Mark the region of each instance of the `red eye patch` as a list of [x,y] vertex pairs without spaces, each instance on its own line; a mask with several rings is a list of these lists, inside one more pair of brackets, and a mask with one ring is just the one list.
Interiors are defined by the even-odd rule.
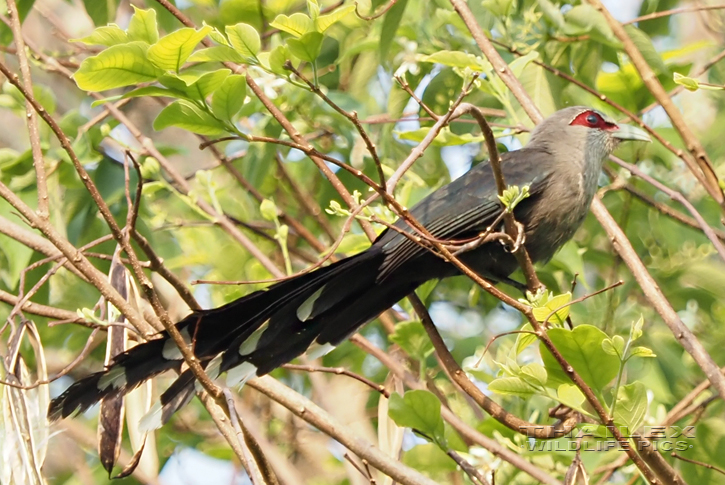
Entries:
[[616,124],[607,122],[596,112],[592,110],[588,110],[581,113],[569,124],[573,126],[579,125],[591,128],[596,128],[606,130],[615,130],[619,128]]

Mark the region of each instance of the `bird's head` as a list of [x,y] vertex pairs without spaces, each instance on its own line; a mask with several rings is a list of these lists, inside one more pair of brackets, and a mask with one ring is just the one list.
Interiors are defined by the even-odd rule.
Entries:
[[607,115],[588,107],[576,106],[558,111],[546,119],[533,131],[529,144],[543,144],[551,151],[559,155],[571,154],[580,159],[577,155],[582,155],[586,162],[600,165],[604,158],[611,154],[621,141],[651,141],[647,133],[640,128],[630,125],[619,124]]

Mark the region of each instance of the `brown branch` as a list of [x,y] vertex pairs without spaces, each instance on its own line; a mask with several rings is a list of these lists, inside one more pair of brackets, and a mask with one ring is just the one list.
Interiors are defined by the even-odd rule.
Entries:
[[[507,188],[501,167],[501,160],[497,148],[495,137],[482,112],[476,107],[468,103],[462,103],[456,111],[457,115],[459,111],[462,113],[470,113],[477,121],[484,137],[489,155],[489,160],[497,187],[498,195],[502,196],[504,192]],[[528,290],[534,293],[542,286],[539,280],[530,257],[525,247],[516,248],[513,252],[523,272],[526,279]],[[523,231],[523,229],[517,229],[513,213],[509,210],[504,210],[504,219],[507,233],[515,240],[518,231]]]
[[490,482],[484,477],[482,473],[459,455],[456,451],[452,450],[448,450],[446,454],[453,459],[460,468],[468,475],[472,482],[477,485],[489,485]]
[[411,98],[415,100],[418,105],[435,121],[438,121],[440,117],[429,107],[421,100],[410,86],[407,81],[403,76],[395,76],[394,79],[398,82],[401,87]]
[[[243,452],[243,465],[253,485],[279,485],[275,474],[268,469],[271,473],[269,476],[263,476],[262,468],[259,468],[261,464],[252,453],[247,442],[247,434],[243,428],[243,424],[240,419],[236,410],[233,396],[230,390],[226,388],[223,391],[227,411],[237,436],[238,441]],[[267,464],[265,458],[263,464]]]
[[[49,200],[47,182],[44,160],[41,144],[37,113],[30,101],[26,97],[26,117],[36,178],[36,184],[38,196],[38,215],[46,220],[49,216]],[[22,85],[27,92],[33,93],[33,87],[31,75],[22,34],[22,28],[17,5],[15,0],[7,0],[7,9],[10,19],[10,25],[16,47],[16,53],[22,77]]]
[[449,0],[455,10],[461,18],[468,29],[479,48],[492,65],[496,73],[512,93],[532,121],[537,124],[544,120],[538,108],[510,69],[508,65],[498,53],[484,33],[485,32],[478,23],[473,13],[465,0]]
[[389,398],[391,393],[384,385],[378,384],[371,380],[359,374],[357,374],[343,367],[324,367],[308,365],[285,364],[281,367],[290,370],[296,370],[310,373],[317,372],[346,376],[356,380],[364,384],[373,390],[382,394],[387,398]]
[[560,421],[553,425],[540,425],[526,421],[507,411],[497,403],[484,394],[469,378],[453,357],[442,338],[423,303],[414,293],[408,296],[430,339],[441,364],[450,378],[454,382],[482,408],[495,419],[502,424],[512,430],[530,437],[544,440],[561,438],[571,431],[580,421],[579,413],[572,413],[564,422]]
[[128,319],[133,326],[140,330],[143,334],[150,335],[154,332],[137,312],[134,308],[129,305],[108,282],[104,274],[91,264],[82,252],[61,236],[57,232],[51,223],[41,218],[4,184],[0,182],[0,196],[8,202],[34,226],[42,232],[81,273],[100,291],[102,295],[122,312]]
[[[55,258],[62,256],[62,253],[49,241],[45,238],[23,227],[16,224],[0,215],[0,233],[1,233],[48,257]],[[65,267],[74,274],[85,281],[88,281],[82,273],[71,264],[66,261]]]

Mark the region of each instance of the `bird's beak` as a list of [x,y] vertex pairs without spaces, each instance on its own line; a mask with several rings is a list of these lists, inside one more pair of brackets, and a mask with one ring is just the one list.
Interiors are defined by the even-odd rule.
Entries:
[[614,130],[611,136],[618,139],[623,140],[643,141],[647,142],[651,142],[650,136],[643,130],[635,126],[629,125],[618,125],[618,129]]

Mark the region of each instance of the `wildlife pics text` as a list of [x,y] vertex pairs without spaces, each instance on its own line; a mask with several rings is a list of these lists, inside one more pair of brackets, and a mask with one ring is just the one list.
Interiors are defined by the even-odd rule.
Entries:
[[0,485],[127,483],[171,485],[221,483],[264,485],[725,484],[725,144],[725,4],[712,0],[35,0],[0,0],[0,338]]

